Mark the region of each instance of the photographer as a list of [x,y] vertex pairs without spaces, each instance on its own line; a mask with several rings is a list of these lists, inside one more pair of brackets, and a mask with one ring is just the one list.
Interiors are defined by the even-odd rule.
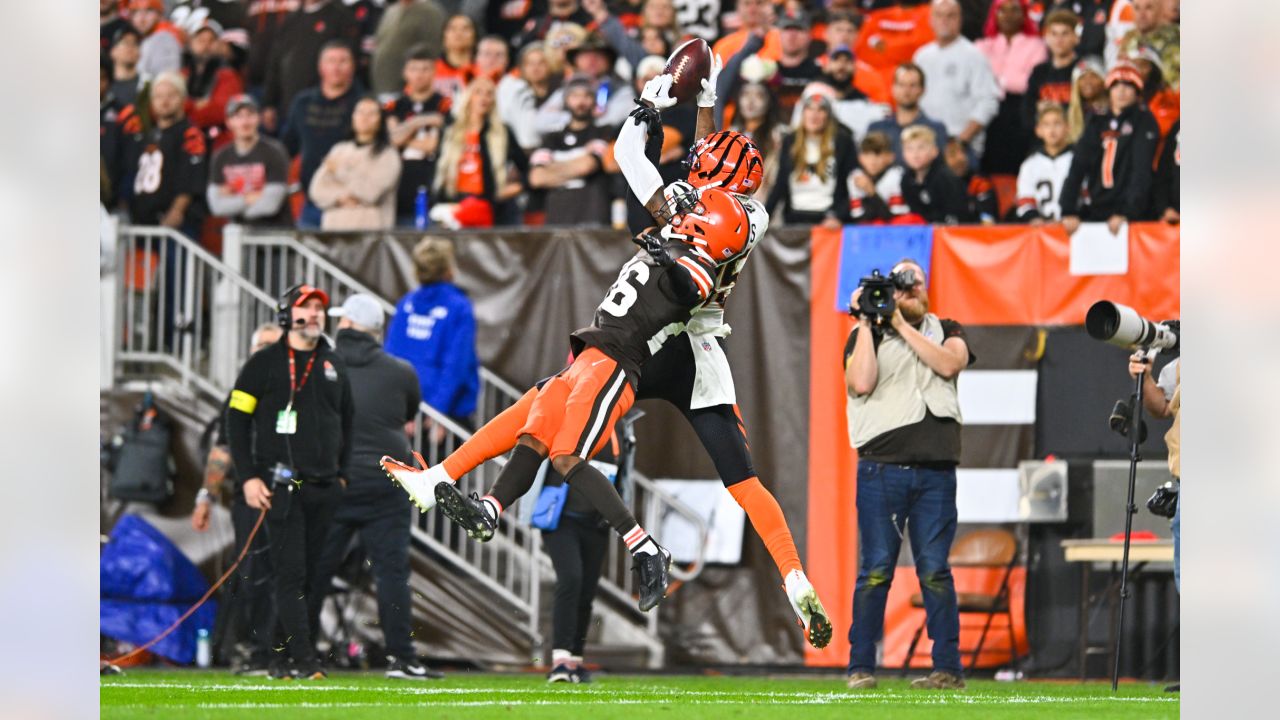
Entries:
[[316,567],[333,513],[341,496],[340,471],[349,465],[353,404],[346,366],[321,334],[329,298],[325,292],[304,284],[290,289],[280,300],[278,321],[288,331],[281,341],[251,356],[238,376],[228,405],[227,428],[231,452],[246,503],[254,509],[268,509],[266,525],[271,561],[276,573],[276,607],[293,668],[272,673],[319,680],[325,677],[315,657],[307,605],[322,600],[307,587],[316,577]]
[[947,559],[957,526],[955,469],[960,459],[960,413],[956,376],[974,360],[961,325],[928,312],[927,281],[921,265],[907,258],[895,265],[889,278],[866,277],[851,299],[851,311],[860,318],[845,347],[845,360],[850,440],[858,452],[856,507],[860,539],[860,565],[854,595],[848,685],[855,690],[875,688],[876,643],[882,633],[885,608],[904,532],[909,534],[926,612],[928,633],[932,643],[933,672],[910,683],[913,688],[964,689],[959,652],[959,622],[956,593]]
[[[1143,408],[1154,418],[1173,418],[1173,423],[1165,437],[1168,453],[1168,467],[1176,485],[1180,487],[1180,358],[1175,359],[1164,366],[1155,380],[1152,374],[1152,360],[1145,352],[1139,351],[1130,356],[1129,371],[1132,378],[1137,378],[1139,373],[1143,373]],[[1180,524],[1181,496],[1179,491],[1172,520],[1172,532],[1174,543],[1174,572],[1175,586],[1180,590]]]

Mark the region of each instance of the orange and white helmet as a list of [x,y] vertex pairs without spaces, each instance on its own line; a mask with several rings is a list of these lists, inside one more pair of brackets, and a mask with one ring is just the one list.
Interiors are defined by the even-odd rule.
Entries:
[[735,257],[747,247],[750,233],[750,223],[742,204],[727,190],[713,186],[703,191],[694,206],[687,212],[673,221],[671,236],[687,243],[704,252],[716,263],[722,263]]
[[750,195],[760,188],[763,176],[763,158],[757,146],[744,134],[734,131],[718,131],[698,140],[693,147],[686,163],[689,171],[688,182],[698,188],[720,187],[731,192]]

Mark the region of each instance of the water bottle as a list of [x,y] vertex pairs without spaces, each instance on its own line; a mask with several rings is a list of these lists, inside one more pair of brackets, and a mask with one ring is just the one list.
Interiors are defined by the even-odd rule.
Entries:
[[430,224],[429,213],[429,200],[427,186],[423,185],[418,187],[415,199],[415,228],[418,230],[424,230],[428,228]]
[[196,634],[196,665],[201,668],[209,668],[212,663],[212,659],[211,642],[209,630],[204,628],[199,628]]

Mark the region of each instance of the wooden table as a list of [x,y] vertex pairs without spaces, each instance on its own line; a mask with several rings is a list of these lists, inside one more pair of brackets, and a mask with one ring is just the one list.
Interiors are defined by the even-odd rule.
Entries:
[[[1120,582],[1119,566],[1123,560],[1123,541],[1106,538],[1064,539],[1060,544],[1064,551],[1066,562],[1080,563],[1082,580],[1079,604],[1079,638],[1078,661],[1081,682],[1086,679],[1087,656],[1091,654],[1106,654],[1109,667],[1114,661],[1115,634],[1118,605],[1113,599],[1118,595]],[[1092,603],[1089,592],[1092,567],[1094,563],[1110,563],[1111,581],[1098,599],[1107,605],[1110,617],[1108,643],[1105,647],[1089,644],[1089,609]],[[1131,541],[1129,554],[1131,582],[1143,570],[1148,562],[1172,563],[1174,559],[1173,540],[1144,541]]]

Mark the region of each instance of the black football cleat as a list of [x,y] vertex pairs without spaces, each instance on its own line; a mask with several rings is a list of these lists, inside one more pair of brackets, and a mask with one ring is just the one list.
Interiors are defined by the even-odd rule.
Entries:
[[656,606],[664,598],[669,585],[669,570],[671,563],[671,553],[658,545],[658,553],[643,553],[634,555],[632,568],[635,575],[640,594],[638,606],[642,612],[646,612]]
[[495,533],[497,524],[495,520],[491,519],[482,502],[474,492],[467,496],[453,483],[439,481],[435,488],[435,496],[438,506],[443,513],[465,530],[470,537],[480,542],[485,542],[491,539]]

